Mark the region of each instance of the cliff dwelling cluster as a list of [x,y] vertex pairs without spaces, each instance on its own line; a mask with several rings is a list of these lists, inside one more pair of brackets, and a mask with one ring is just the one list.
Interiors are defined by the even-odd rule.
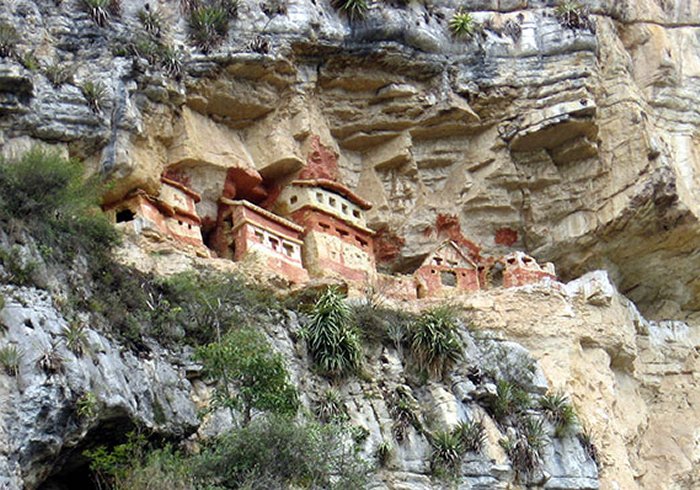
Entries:
[[556,278],[554,267],[550,262],[542,266],[523,252],[514,252],[501,257],[482,257],[480,247],[464,237],[452,218],[439,217],[437,226],[442,236],[436,240],[436,246],[411,276],[378,273],[376,255],[380,255],[376,232],[367,225],[366,214],[373,206],[338,180],[337,154],[331,160],[310,157],[304,167],[283,179],[267,183],[256,170],[235,167],[228,170],[221,186],[215,222],[200,219],[196,208],[202,197],[192,186],[187,168],[169,168],[162,174],[158,195],[153,195],[140,188],[128,192],[123,198],[105,205],[104,209],[119,226],[129,227],[138,234],[169,239],[202,255],[240,261],[252,256],[268,270],[296,285],[314,278],[337,277],[354,284],[374,284],[387,295],[400,300],[444,296],[500,286],[514,287]]

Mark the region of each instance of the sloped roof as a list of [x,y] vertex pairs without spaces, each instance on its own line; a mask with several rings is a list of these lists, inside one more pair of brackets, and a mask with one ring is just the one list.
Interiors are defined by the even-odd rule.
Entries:
[[461,248],[457,243],[451,240],[445,240],[432,251],[426,258],[423,262],[421,266],[430,265],[434,257],[442,250],[447,247],[451,248],[462,258],[464,262],[471,266],[475,269],[477,269],[477,265]]

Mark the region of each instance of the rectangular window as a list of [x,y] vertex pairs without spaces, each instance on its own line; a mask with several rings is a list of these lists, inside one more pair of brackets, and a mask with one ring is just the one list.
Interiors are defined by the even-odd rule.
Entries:
[[360,219],[361,215],[359,211],[357,210],[353,210],[352,213],[355,218]]
[[342,204],[341,208],[343,213],[346,214],[348,214],[348,206],[346,204]]
[[328,201],[330,206],[335,207],[336,207],[336,200],[334,198],[330,197]]
[[294,254],[294,249],[293,245],[286,243],[284,243],[283,246],[284,252],[287,256],[292,257]]
[[298,201],[298,197],[295,195],[293,195],[290,199],[290,204],[294,204]]
[[318,191],[315,195],[317,201],[319,202],[323,202],[323,194],[319,192]]
[[323,231],[329,231],[330,227],[331,226],[325,223],[320,222],[319,225]]
[[271,247],[275,250],[277,250],[279,245],[279,240],[273,237],[270,237],[269,240]]
[[264,240],[264,236],[263,233],[259,231],[255,231],[254,234],[257,239],[261,242],[265,241]]
[[336,228],[337,233],[342,237],[347,237],[349,234],[349,232],[343,229]]

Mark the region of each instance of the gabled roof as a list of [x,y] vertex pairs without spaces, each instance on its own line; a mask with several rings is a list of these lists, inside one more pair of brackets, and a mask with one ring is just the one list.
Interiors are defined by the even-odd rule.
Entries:
[[359,207],[364,210],[368,210],[372,207],[372,203],[362,198],[341,183],[327,179],[312,179],[308,180],[295,180],[291,182],[291,185],[306,187],[319,187],[336,193],[346,198]]
[[161,177],[161,182],[170,186],[176,188],[180,190],[192,198],[196,203],[200,202],[201,198],[200,194],[194,191],[180,182],[171,179],[164,176]]
[[295,231],[301,233],[305,230],[303,227],[293,222],[275,214],[245,200],[231,200],[222,196],[218,202],[231,206],[243,206],[251,210],[256,213],[261,215],[270,220]]
[[477,269],[477,265],[468,255],[464,253],[460,246],[455,242],[451,240],[445,240],[429,254],[423,262],[421,266],[430,265],[434,257],[442,250],[448,247],[454,250],[460,258],[469,265],[476,269]]

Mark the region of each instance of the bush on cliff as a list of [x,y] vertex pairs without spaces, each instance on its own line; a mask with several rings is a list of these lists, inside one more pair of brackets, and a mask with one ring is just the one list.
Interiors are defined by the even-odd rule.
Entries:
[[266,411],[280,415],[295,415],[299,405],[297,390],[291,383],[281,355],[272,351],[262,335],[251,329],[232,330],[221,341],[211,343],[198,349],[195,357],[202,362],[205,376],[215,383],[215,388],[212,408],[224,407],[233,410],[240,410],[243,415],[243,424],[247,425],[251,421],[252,409]]
[[307,343],[308,349],[314,363],[322,374],[332,377],[338,377],[356,372],[361,363],[362,351],[359,333],[352,323],[352,316],[342,294],[336,288],[329,288],[319,298],[312,309],[310,321],[304,331],[303,336]]
[[408,336],[411,353],[419,370],[436,377],[441,377],[461,358],[462,346],[456,332],[457,326],[457,319],[454,311],[449,306],[440,306],[425,311],[410,328]]
[[25,229],[41,245],[41,249],[56,258],[72,257],[74,253],[80,252],[91,255],[107,251],[118,242],[118,234],[98,207],[100,187],[95,178],[85,179],[83,166],[78,161],[65,159],[56,153],[33,149],[17,160],[0,160],[0,219]]

